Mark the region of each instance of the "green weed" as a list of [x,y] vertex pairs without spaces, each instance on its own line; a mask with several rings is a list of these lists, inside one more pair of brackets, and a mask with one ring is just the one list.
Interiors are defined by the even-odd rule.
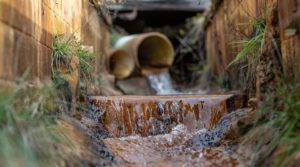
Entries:
[[52,87],[30,88],[25,83],[18,86],[15,90],[9,91],[0,91],[0,158],[1,166],[10,167],[28,166],[32,167],[47,166],[64,166],[71,159],[66,152],[66,149],[73,150],[69,140],[65,135],[64,131],[57,126],[57,119],[58,113],[64,111],[64,105],[60,105],[61,103],[57,101],[57,93]]
[[91,73],[95,70],[93,64],[96,58],[96,55],[88,50],[83,46],[82,42],[78,41],[76,37],[73,35],[69,36],[63,35],[65,36],[56,36],[55,35],[53,44],[52,61],[52,65],[53,77],[57,74],[59,69],[63,68],[67,70],[66,73],[73,71],[71,64],[72,58],[77,57],[79,60],[79,67],[80,73],[82,78],[86,79],[91,77]]
[[255,122],[256,127],[249,132],[244,138],[247,142],[245,143],[256,143],[256,148],[254,151],[258,153],[256,158],[256,162],[262,163],[266,160],[271,156],[272,160],[271,166],[289,166],[293,159],[300,150],[300,84],[296,83],[292,84],[288,84],[283,82],[277,88],[275,97],[269,97],[269,99],[264,102],[257,117],[256,124]]
[[[274,119],[270,121],[271,124],[274,129],[278,129],[279,135],[280,133],[277,143],[276,143],[279,147],[279,153],[273,164],[275,166],[286,166],[295,155],[300,149],[300,84],[296,83],[294,84],[290,84],[282,83],[278,88],[276,98],[277,96],[275,107],[271,107],[275,109],[273,112],[274,114]],[[270,110],[269,104],[264,110]]]
[[80,72],[84,74],[85,75],[90,75],[93,71],[94,73],[94,65],[93,65],[96,58],[96,55],[88,50],[84,48],[81,42],[78,42],[77,45],[77,49],[75,53],[75,55],[79,58],[80,66]]
[[266,25],[265,24],[264,19],[255,18],[249,23],[243,23],[239,25],[242,26],[253,27],[254,29],[254,34],[251,38],[236,42],[233,42],[234,47],[236,47],[241,48],[240,52],[237,54],[235,58],[229,65],[230,66],[241,61],[245,59],[248,59],[248,66],[255,63],[255,61],[257,61],[259,53],[256,51],[261,51],[263,47],[264,42],[264,38],[266,29]]
[[248,29],[253,27],[253,33],[251,38],[247,38],[241,41],[235,42],[232,43],[234,48],[235,47],[236,47],[240,49],[236,56],[231,62],[228,66],[229,67],[239,63],[240,65],[241,70],[245,77],[245,82],[249,83],[248,84],[248,87],[253,87],[253,81],[255,81],[256,70],[263,47],[265,38],[266,29],[265,20],[261,18],[253,18],[249,23],[245,23],[239,24],[239,26],[244,27]]

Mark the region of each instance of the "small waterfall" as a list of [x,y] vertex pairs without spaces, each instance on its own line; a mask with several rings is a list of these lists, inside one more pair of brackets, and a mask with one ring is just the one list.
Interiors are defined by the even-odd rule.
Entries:
[[167,72],[161,72],[163,73],[155,74],[151,74],[147,76],[148,81],[153,90],[155,90],[157,94],[161,95],[168,94],[176,94],[180,93],[178,91],[174,89],[171,79],[170,74]]
[[184,92],[176,90],[173,86],[172,80],[170,75],[169,72],[163,72],[161,73],[155,74],[151,74],[147,75],[147,78],[149,83],[151,87],[156,93],[158,95],[162,95],[187,94],[205,94],[208,92],[201,90],[199,90],[195,92],[183,91]]

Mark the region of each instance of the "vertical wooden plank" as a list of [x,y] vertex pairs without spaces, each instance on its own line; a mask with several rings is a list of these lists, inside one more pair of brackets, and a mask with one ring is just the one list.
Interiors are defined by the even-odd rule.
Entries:
[[298,75],[298,79],[300,77],[299,74],[299,68],[298,68],[300,61],[297,61],[297,57],[298,57],[300,53],[298,49],[299,45],[298,40],[299,42],[299,32],[296,36],[286,37],[285,35],[285,31],[289,24],[292,20],[293,11],[297,10],[296,9],[300,10],[299,6],[296,6],[300,3],[299,1],[297,5],[297,0],[279,0],[278,2],[280,27],[280,31],[281,47],[283,61],[284,69],[286,75],[290,75],[290,77],[293,77],[293,75]]
[[[83,15],[83,4],[87,5],[89,2],[85,0],[35,0],[0,0],[0,78],[13,79],[18,76],[20,76],[30,67],[32,68],[31,79],[37,76],[42,77],[46,77],[51,75],[51,51],[53,35],[57,34],[68,33],[70,34],[76,31],[76,35],[80,40],[82,36],[81,26],[83,25],[82,20],[88,18],[92,17],[90,13]],[[88,44],[94,46],[96,51],[100,53],[102,51],[101,44],[102,37],[101,34],[102,33],[98,16],[93,8],[91,7],[85,10],[90,10],[97,15],[93,17],[85,30],[88,35],[85,35]],[[105,48],[107,45],[103,45]]]
[[300,47],[299,49],[300,45],[300,32],[299,34],[300,28],[300,0],[298,0],[296,1],[297,11],[297,20],[296,20],[298,24],[298,32],[296,38],[296,44],[295,49],[296,47],[296,52],[295,57],[296,55],[296,59],[297,65],[296,63],[297,71],[296,76],[299,82],[300,80],[300,65],[299,67],[300,61]]
[[39,64],[38,69],[38,77],[42,80],[50,80],[51,78],[51,54],[52,50],[49,48],[43,45],[39,44],[38,47],[38,52],[39,56],[38,63]]
[[37,76],[37,64],[36,60],[37,56],[37,45],[36,41],[20,32],[15,30],[14,33],[14,44],[12,48],[14,49],[14,64],[13,62],[14,70],[14,76],[19,77],[25,74],[26,70],[30,70],[30,75],[29,73],[28,79],[31,79],[35,77],[33,76]]
[[14,74],[13,71],[14,50],[13,44],[14,34],[13,29],[8,26],[0,21],[0,38],[1,36],[0,45],[0,59],[1,63],[0,72],[0,78],[5,79],[13,79]]

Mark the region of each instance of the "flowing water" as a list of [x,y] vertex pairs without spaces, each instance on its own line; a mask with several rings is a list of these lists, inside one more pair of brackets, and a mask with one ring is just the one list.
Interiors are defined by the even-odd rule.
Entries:
[[107,127],[111,132],[113,134],[117,136],[123,136],[139,134],[146,136],[159,134],[169,132],[175,125],[182,124],[186,125],[190,130],[202,128],[210,129],[216,126],[219,119],[227,113],[231,112],[237,108],[241,108],[243,104],[235,104],[239,98],[231,95],[205,96],[206,95],[173,95],[171,96],[128,96],[106,97],[92,97],[95,111],[95,115],[99,117],[99,121]]
[[117,156],[124,160],[127,163],[120,166],[198,166],[208,167],[219,166],[242,166],[243,162],[241,158],[229,148],[221,145],[221,141],[225,136],[226,133],[231,129],[230,127],[234,124],[235,120],[238,120],[249,112],[249,110],[244,110],[237,113],[229,114],[220,121],[215,129],[209,132],[207,129],[202,129],[191,131],[183,124],[179,124],[173,128],[170,133],[152,136],[142,137],[138,135],[118,138],[105,139],[104,142],[112,151]]
[[105,145],[115,156],[123,161],[119,166],[217,166],[240,166],[243,162],[231,149],[224,146],[224,139],[231,133],[238,121],[249,113],[249,109],[238,109],[245,107],[244,104],[245,99],[236,96],[228,95],[172,95],[167,96],[127,96],[105,97],[90,97],[95,113],[98,113],[98,119],[108,130],[112,137],[104,140]]
[[163,72],[161,73],[155,74],[151,74],[147,75],[147,78],[151,87],[156,93],[158,95],[183,94],[205,94],[208,92],[203,90],[193,91],[179,91],[174,88],[171,77],[169,73],[170,72]]
[[224,143],[229,142],[232,146],[233,141],[227,141],[227,138],[233,139],[236,135],[235,130],[239,121],[249,114],[250,110],[245,108],[245,103],[246,99],[244,96],[226,95],[198,95],[207,93],[201,90],[194,92],[183,92],[176,90],[173,86],[169,72],[164,72],[159,74],[153,74],[146,76],[150,84],[157,94],[156,96],[91,96],[89,100],[92,105],[95,118],[107,129],[111,137],[103,140],[105,145],[113,154],[117,159],[121,159],[121,163],[114,165],[127,166],[200,166],[206,167],[223,166],[243,166],[243,161],[233,150]]

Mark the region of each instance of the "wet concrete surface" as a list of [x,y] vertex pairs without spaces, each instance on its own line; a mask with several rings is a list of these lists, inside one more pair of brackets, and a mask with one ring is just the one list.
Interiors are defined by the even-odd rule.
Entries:
[[170,96],[112,96],[108,97],[104,96],[93,96],[89,98],[92,105],[94,115],[98,115],[98,120],[110,133],[113,137],[119,137],[138,134],[144,136],[163,134],[170,132],[172,128],[179,124],[184,124],[190,130],[203,129],[201,128],[210,129],[214,128],[222,116],[235,110],[246,106],[245,103],[246,99],[244,96],[224,95],[174,95]]

